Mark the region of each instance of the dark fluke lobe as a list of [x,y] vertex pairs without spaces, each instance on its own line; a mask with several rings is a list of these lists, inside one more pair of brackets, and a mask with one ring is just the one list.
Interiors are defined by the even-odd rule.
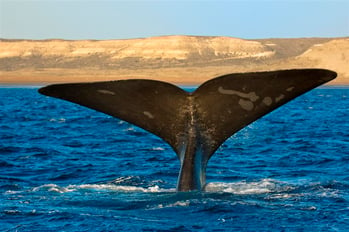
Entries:
[[51,85],[38,90],[42,94],[70,101],[121,119],[138,126],[158,136],[168,143],[176,153],[181,163],[177,189],[181,191],[202,190],[205,185],[205,173],[208,160],[222,143],[232,135],[254,121],[300,95],[314,88],[335,78],[337,73],[329,70],[319,69],[301,69],[297,70],[282,70],[266,72],[242,73],[229,74],[212,79],[202,84],[192,93],[188,93],[176,86],[165,82],[139,79],[102,82]]

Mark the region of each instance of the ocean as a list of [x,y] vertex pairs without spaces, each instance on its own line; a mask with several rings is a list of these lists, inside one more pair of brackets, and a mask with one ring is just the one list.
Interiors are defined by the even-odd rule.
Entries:
[[170,147],[159,138],[128,123],[74,104],[38,94],[36,87],[0,87],[0,231],[349,231],[349,88],[321,87],[301,96],[243,129],[228,139],[218,150],[209,162],[207,170],[207,185],[204,192],[176,193],[176,185],[180,165],[176,156]]

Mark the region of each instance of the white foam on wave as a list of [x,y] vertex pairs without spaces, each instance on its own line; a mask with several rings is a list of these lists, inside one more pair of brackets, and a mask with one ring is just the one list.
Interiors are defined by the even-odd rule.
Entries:
[[122,131],[129,132],[134,132],[137,130],[133,127],[129,127],[125,129]]
[[123,185],[107,184],[93,184],[73,185],[69,185],[65,187],[62,187],[55,184],[46,184],[32,189],[33,192],[44,191],[61,193],[65,193],[77,191],[82,190],[105,191],[118,192],[140,192],[147,193],[168,192],[173,192],[176,190],[174,189],[163,189],[156,185],[154,186],[147,187],[127,186]]
[[66,121],[66,119],[64,118],[50,118],[49,120],[50,122],[65,123]]
[[305,194],[299,193],[295,193],[291,194],[287,193],[275,193],[277,194],[273,194],[267,197],[266,199],[284,199],[297,198],[302,196]]
[[70,186],[73,187],[74,187],[78,189],[83,189],[100,190],[104,191],[103,190],[119,192],[164,192],[167,190],[163,189],[161,189],[158,185],[147,187],[126,186],[121,185],[105,184],[86,184],[84,185]]
[[10,190],[6,191],[5,190],[4,195],[13,195],[21,193],[23,191],[19,191]]
[[186,200],[184,201],[177,201],[173,203],[165,204],[160,204],[155,207],[151,208],[148,209],[155,209],[166,208],[181,207],[188,207],[190,204],[190,200]]
[[35,187],[32,190],[33,192],[44,191],[52,192],[63,193],[71,192],[76,191],[75,189],[70,187],[71,186],[66,187],[62,187],[55,184],[46,184],[41,186]]
[[293,187],[285,185],[282,182],[271,179],[262,179],[262,180],[254,182],[249,182],[243,181],[231,183],[226,183],[218,182],[208,183],[205,188],[205,191],[210,192],[223,192],[242,195],[254,194],[258,194],[273,193],[283,191],[288,191],[292,189]]
[[110,182],[111,183],[117,184],[132,180],[132,178],[135,178],[132,176],[121,176],[123,177],[119,177]]
[[[270,193],[274,193],[274,197],[287,198],[291,195],[287,193],[295,188],[295,187],[283,182],[271,179],[261,179],[263,180],[252,182],[242,181],[230,183],[222,182],[216,182],[208,183],[205,188],[205,191],[211,193],[217,193],[221,192],[242,195],[263,194]],[[61,193],[65,193],[84,190],[99,191],[119,192],[142,193],[163,193],[176,192],[176,189],[174,188],[167,189],[161,188],[157,185],[146,187],[135,186],[129,185],[122,185],[121,183],[125,181],[125,178],[113,180],[113,183],[90,184],[74,185],[69,185],[65,187],[62,187],[55,184],[48,184],[33,188],[32,191],[45,191]]]

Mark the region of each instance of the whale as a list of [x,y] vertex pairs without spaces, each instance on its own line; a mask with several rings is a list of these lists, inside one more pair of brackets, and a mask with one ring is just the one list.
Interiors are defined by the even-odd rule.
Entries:
[[265,115],[306,92],[336,78],[336,72],[324,69],[292,69],[271,71],[227,74],[206,81],[192,92],[188,92],[173,84],[161,81],[146,79],[134,79],[98,82],[54,84],[38,89],[40,94],[69,101],[112,116],[137,126],[156,135],[169,144],[177,156],[180,162],[180,169],[178,177],[177,191],[204,191],[206,183],[206,168],[209,160],[222,143],[238,131]]

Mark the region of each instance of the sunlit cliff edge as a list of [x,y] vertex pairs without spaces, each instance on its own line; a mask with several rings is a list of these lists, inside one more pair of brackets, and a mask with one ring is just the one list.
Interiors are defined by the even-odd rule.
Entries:
[[249,40],[227,37],[173,36],[163,36],[138,39],[114,40],[84,40],[74,41],[53,39],[55,40],[0,40],[0,84],[40,84],[64,82],[99,81],[138,78],[154,79],[184,84],[198,84],[216,76],[236,72],[249,72],[282,69],[305,68],[325,68],[338,72],[338,78],[329,83],[335,85],[345,84],[349,85],[349,37],[341,38],[310,38],[288,39],[267,39]]

